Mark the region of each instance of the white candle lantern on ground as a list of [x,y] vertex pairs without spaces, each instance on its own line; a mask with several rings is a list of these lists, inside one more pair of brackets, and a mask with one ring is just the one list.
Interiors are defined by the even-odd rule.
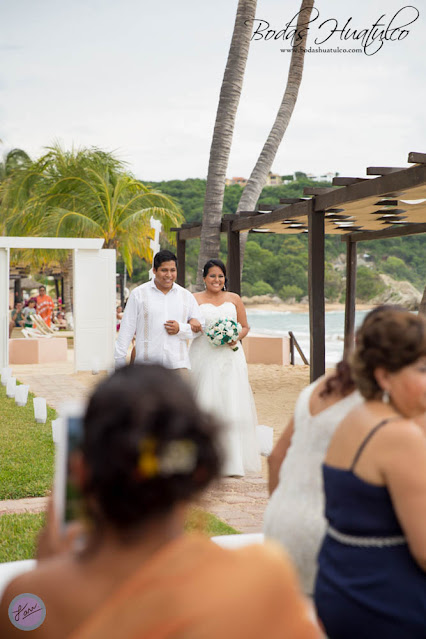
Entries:
[[258,425],[256,428],[256,432],[258,444],[259,451],[261,455],[267,457],[271,454],[273,447],[273,428],[265,425]]
[[35,419],[37,423],[46,423],[47,415],[47,411],[46,400],[45,398],[35,397],[33,400],[34,409],[34,413]]
[[14,377],[10,377],[7,381],[6,389],[6,393],[7,397],[11,398],[15,397],[16,387],[16,378]]
[[99,374],[101,365],[100,363],[100,359],[98,357],[94,357],[92,360],[92,374],[95,375]]
[[1,369],[1,381],[2,385],[6,386],[7,385],[7,381],[11,376],[12,378],[12,372],[11,368],[6,367]]
[[25,406],[27,403],[29,389],[28,385],[21,384],[16,387],[15,397],[15,401],[18,406]]
[[52,420],[52,433],[53,443],[58,444],[60,440],[62,431],[64,426],[63,424],[63,420],[62,418],[58,418],[54,420]]

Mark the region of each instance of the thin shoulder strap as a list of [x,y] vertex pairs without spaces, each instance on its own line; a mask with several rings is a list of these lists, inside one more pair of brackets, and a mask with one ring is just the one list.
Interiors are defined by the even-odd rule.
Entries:
[[384,419],[371,430],[364,439],[361,443],[355,454],[350,470],[353,472],[356,465],[365,447],[370,440],[377,431],[382,427],[391,421],[396,420],[402,418],[400,416],[397,416]]

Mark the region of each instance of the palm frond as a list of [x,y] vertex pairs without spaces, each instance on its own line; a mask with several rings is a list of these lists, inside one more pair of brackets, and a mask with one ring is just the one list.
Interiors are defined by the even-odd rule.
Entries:
[[111,154],[96,148],[63,150],[58,144],[54,144],[36,161],[18,168],[1,186],[1,197],[0,221],[9,234],[86,237],[104,237],[106,247],[116,248],[123,257],[128,271],[132,272],[132,256],[137,255],[149,261],[153,258],[149,243],[154,233],[150,226],[151,216],[160,220],[166,232],[173,225],[179,225],[183,218],[181,210],[172,198],[160,193],[145,185],[125,170],[125,164]]

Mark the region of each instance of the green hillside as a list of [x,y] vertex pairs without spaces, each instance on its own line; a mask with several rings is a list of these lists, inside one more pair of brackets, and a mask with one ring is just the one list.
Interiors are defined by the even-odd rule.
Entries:
[[[306,235],[291,235],[293,236],[249,234],[243,272],[242,293],[248,295],[274,293],[285,299],[293,297],[299,300],[307,294],[308,241]],[[408,280],[421,292],[426,284],[426,235],[413,236],[371,241],[358,243],[358,252],[361,264],[358,269],[357,298],[367,300],[378,294],[383,286],[378,274],[386,273],[396,280]],[[180,204],[187,222],[201,221],[206,181],[201,179],[188,179],[183,181],[177,180],[149,183],[163,193],[173,196]],[[340,236],[327,236],[325,242],[326,270],[325,296],[331,301],[343,299],[345,271],[342,267],[346,247]],[[302,197],[304,186],[330,186],[329,182],[310,181],[303,173],[299,172],[297,179],[285,185],[264,188],[260,198],[261,203],[278,205],[281,197]],[[187,285],[195,281],[199,240],[189,240],[187,244]],[[235,213],[243,188],[234,184],[225,188],[224,213]],[[148,266],[138,261],[132,280],[141,281],[147,276]],[[226,239],[222,236],[220,257],[226,261]]]

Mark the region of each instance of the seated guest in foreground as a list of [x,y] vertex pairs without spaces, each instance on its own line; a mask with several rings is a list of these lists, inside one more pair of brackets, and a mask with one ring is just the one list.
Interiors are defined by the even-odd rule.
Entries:
[[426,411],[426,318],[396,307],[382,306],[369,313],[357,333],[352,368],[354,380],[366,401],[346,416],[333,436],[323,467],[328,528],[320,553],[315,595],[318,614],[330,639],[355,639],[381,637],[388,639],[423,639],[426,635],[426,435],[414,420]]
[[348,412],[363,401],[352,380],[348,362],[342,361],[337,364],[335,373],[318,379],[301,392],[296,403],[294,415],[268,458],[270,499],[265,512],[264,523],[265,536],[278,541],[284,546],[297,568],[304,592],[312,597],[317,567],[317,556],[326,528],[321,468],[330,440],[339,423]]
[[188,387],[177,373],[155,365],[136,365],[122,368],[100,385],[90,400],[84,422],[84,439],[80,455],[73,460],[76,477],[85,497],[86,510],[91,522],[85,548],[41,561],[35,570],[18,577],[7,588],[0,607],[0,637],[22,636],[10,623],[7,610],[10,603],[20,593],[34,593],[43,600],[48,614],[44,622],[32,637],[80,639],[178,639],[257,639],[261,638],[314,639],[320,634],[309,618],[292,567],[277,548],[256,546],[227,551],[203,536],[184,534],[184,524],[190,500],[219,474],[221,460],[217,448],[217,426],[213,419],[198,408]]

